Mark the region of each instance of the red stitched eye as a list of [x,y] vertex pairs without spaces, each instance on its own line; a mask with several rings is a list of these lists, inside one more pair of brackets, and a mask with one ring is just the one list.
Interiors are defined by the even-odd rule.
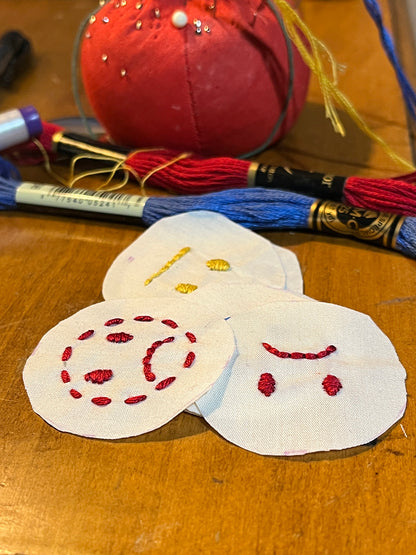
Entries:
[[260,377],[258,384],[258,390],[262,393],[267,397],[269,397],[275,390],[276,383],[271,373],[263,373]]
[[327,375],[323,381],[322,384],[323,388],[325,391],[329,396],[335,396],[342,389],[342,385],[340,381],[336,376],[332,375]]

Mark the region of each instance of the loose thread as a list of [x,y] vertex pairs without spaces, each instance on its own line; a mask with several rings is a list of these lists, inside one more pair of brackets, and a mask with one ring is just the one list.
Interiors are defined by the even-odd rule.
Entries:
[[[298,49],[304,61],[315,75],[317,77],[324,100],[326,115],[330,120],[335,131],[344,136],[345,131],[333,102],[334,100],[344,109],[361,131],[382,147],[387,154],[397,163],[408,169],[414,169],[413,165],[393,151],[389,145],[366,124],[347,97],[337,87],[335,70],[336,64],[328,49],[315,37],[293,8],[284,0],[267,0],[275,3],[282,13],[284,23],[291,39]],[[322,60],[322,51],[329,57],[333,74],[331,79],[326,75]],[[302,35],[308,39],[311,53],[305,45]]]
[[32,138],[32,142],[36,145],[40,152],[42,156],[44,164],[45,169],[49,175],[64,186],[67,186],[67,180],[63,177],[56,173],[52,168],[50,163],[50,159],[47,151],[39,140],[35,138]]

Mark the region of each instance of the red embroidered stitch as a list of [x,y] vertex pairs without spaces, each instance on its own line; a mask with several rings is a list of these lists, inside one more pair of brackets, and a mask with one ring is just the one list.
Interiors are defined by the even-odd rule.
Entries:
[[113,373],[111,369],[98,369],[96,370],[95,370],[85,374],[84,377],[85,381],[90,381],[95,384],[102,384],[107,381],[111,379],[113,377]]
[[312,359],[323,358],[327,356],[336,351],[336,347],[334,345],[330,345],[324,350],[317,353],[310,353],[294,352],[290,353],[288,352],[280,351],[274,347],[267,343],[263,342],[262,344],[267,351],[276,356],[280,358],[304,359]]
[[145,395],[138,395],[140,396],[136,396],[130,397],[124,400],[125,403],[128,404],[136,404],[141,402],[145,400],[148,397]]
[[131,341],[134,337],[133,335],[123,332],[116,332],[106,336],[107,341],[114,343],[125,343]]
[[71,389],[69,392],[73,398],[78,399],[82,397],[82,394],[76,390],[75,389]]
[[85,340],[89,338],[95,333],[94,330],[89,330],[81,334],[78,338],[78,340]]
[[120,318],[115,318],[108,320],[104,325],[108,327],[109,326],[119,325],[120,324],[124,322],[124,319]]
[[196,337],[193,333],[189,332],[186,332],[185,335],[191,343],[195,343],[196,341]]
[[[175,336],[169,336],[162,340],[155,341],[146,351],[146,356],[142,359],[143,365],[143,371],[147,381],[153,381],[157,378],[152,371],[151,360],[155,350],[165,343],[169,343],[175,340]],[[98,369],[84,374],[84,380],[100,385],[114,377],[111,369]],[[134,339],[134,336],[125,332],[114,333],[108,334],[106,338],[109,342],[120,343],[125,343]],[[176,376],[171,376],[159,382],[155,387],[156,390],[162,390],[166,388],[176,380]],[[99,406],[104,406],[111,403],[112,399],[108,397],[94,397],[90,401]],[[136,404],[143,401],[148,397],[145,395],[138,395],[127,398],[123,401],[127,404]],[[195,352],[189,351],[186,357],[183,365],[186,369],[192,365],[196,357]],[[121,318],[111,318],[103,324],[106,326],[112,326],[122,324],[125,320]],[[65,362],[71,358],[73,350],[69,345],[64,351],[61,358]],[[153,317],[146,315],[139,315],[134,318],[135,321],[148,322],[154,321]],[[85,340],[94,335],[95,331],[91,329],[82,333],[77,340]],[[68,370],[61,370],[61,378],[64,383],[69,383],[71,380]],[[174,329],[178,327],[177,323],[169,318],[161,321],[164,324]],[[82,397],[81,393],[75,389],[70,389],[69,392],[73,398],[78,399]],[[195,343],[196,339],[195,335],[187,331],[185,335],[191,343]]]
[[68,361],[72,354],[72,348],[71,346],[67,346],[64,351],[62,355],[62,356],[61,360],[65,362],[66,361]]
[[149,363],[144,363],[143,366],[143,371],[146,381],[153,382],[156,378],[155,374],[152,371],[151,364]]
[[268,397],[275,391],[275,387],[276,383],[271,373],[263,373],[260,377],[258,384],[258,390],[262,393],[267,397]]
[[150,316],[144,315],[139,315],[134,318],[135,321],[148,322],[150,322],[154,320],[154,318]]
[[334,396],[342,389],[342,385],[340,381],[336,376],[332,375],[327,375],[323,381],[322,384],[323,388],[325,391],[329,396]]
[[146,351],[146,356],[142,358],[144,376],[147,381],[155,381],[156,377],[151,368],[151,360],[153,355],[157,348],[158,348],[165,343],[169,343],[175,340],[174,336],[170,336],[162,340],[156,340]]
[[162,390],[169,386],[171,384],[176,380],[176,379],[177,378],[172,376],[165,379],[158,383],[155,387],[156,390]]
[[189,368],[193,363],[196,357],[196,356],[194,352],[189,352],[187,355],[183,365],[184,368]]
[[61,378],[64,384],[65,383],[69,383],[71,381],[70,376],[67,370],[63,370],[61,373]]
[[172,320],[168,319],[163,319],[165,320],[160,321],[164,324],[174,329],[178,327],[178,324]]
[[169,343],[174,341],[175,339],[175,337],[173,336],[172,336],[165,338],[163,341],[163,343]]
[[107,397],[96,397],[91,399],[91,402],[95,404],[100,406],[104,406],[109,404],[112,402],[111,398]]

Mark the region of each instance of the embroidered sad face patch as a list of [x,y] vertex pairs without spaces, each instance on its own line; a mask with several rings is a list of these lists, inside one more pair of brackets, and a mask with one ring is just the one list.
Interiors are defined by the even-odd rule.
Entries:
[[302,275],[295,255],[289,251],[276,246],[261,236],[236,224],[224,216],[208,211],[195,211],[165,218],[154,224],[116,258],[106,275],[103,286],[103,295],[105,299],[142,297],[163,295],[178,298],[188,296],[207,285],[212,284],[225,285],[231,282],[240,282],[256,280],[260,284],[281,288],[288,288],[302,293]]
[[266,455],[297,455],[312,452],[347,448],[367,443],[381,435],[403,415],[406,405],[405,372],[389,340],[368,316],[340,306],[313,301],[269,303],[245,313],[239,313],[227,320],[235,333],[238,354],[233,364],[228,366],[214,385],[196,404],[199,411],[209,424],[225,438],[242,448]]
[[27,361],[23,374],[24,383],[34,411],[57,429],[85,436],[111,439],[138,435],[162,426],[196,400],[211,387],[233,356],[235,345],[233,334],[228,324],[217,316],[193,306],[193,302],[179,303],[171,299],[144,299],[107,301],[84,309],[60,323],[46,334]]

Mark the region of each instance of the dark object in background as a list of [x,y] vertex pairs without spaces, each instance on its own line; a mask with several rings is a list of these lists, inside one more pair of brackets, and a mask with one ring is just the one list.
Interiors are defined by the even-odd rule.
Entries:
[[11,86],[13,82],[30,64],[32,56],[32,49],[30,41],[19,32],[12,30],[5,33],[0,39],[0,87],[7,88]]

